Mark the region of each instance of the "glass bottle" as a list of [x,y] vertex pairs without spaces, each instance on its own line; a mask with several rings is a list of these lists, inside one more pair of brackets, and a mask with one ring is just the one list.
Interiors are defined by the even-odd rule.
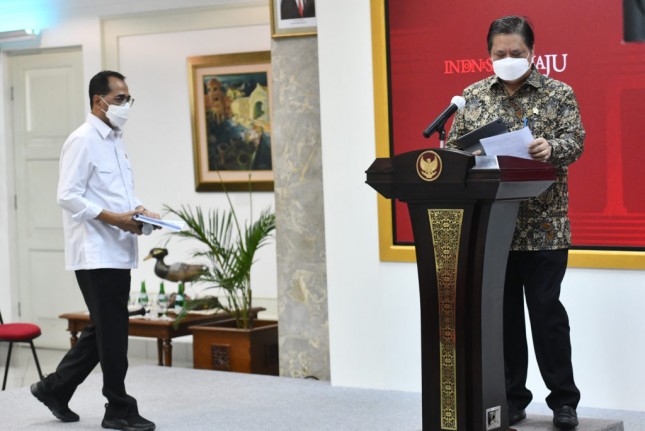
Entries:
[[160,284],[159,292],[158,294],[157,301],[159,308],[159,316],[161,317],[165,316],[168,308],[169,299],[165,292],[164,282],[162,281]]
[[148,295],[146,289],[146,285],[145,280],[141,282],[141,286],[139,295],[138,300],[139,304],[143,307],[147,307],[149,300]]
[[178,314],[182,312],[185,303],[184,290],[184,284],[185,283],[181,282],[179,284],[177,296],[176,294],[175,299],[175,313]]

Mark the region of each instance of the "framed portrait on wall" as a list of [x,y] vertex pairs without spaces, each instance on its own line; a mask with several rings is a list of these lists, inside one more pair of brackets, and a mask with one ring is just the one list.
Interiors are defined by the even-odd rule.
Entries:
[[270,51],[234,54],[188,57],[193,137],[195,180],[196,191],[247,190],[273,191],[273,176],[271,149],[271,116],[270,101],[271,90]]
[[317,31],[317,22],[315,4],[315,0],[270,0],[271,12],[272,37],[304,36],[315,35]]

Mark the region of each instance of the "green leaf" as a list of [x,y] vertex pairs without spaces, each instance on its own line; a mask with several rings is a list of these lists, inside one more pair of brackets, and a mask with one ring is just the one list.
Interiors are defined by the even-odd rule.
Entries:
[[[262,211],[257,220],[241,226],[232,203],[227,193],[229,209],[209,210],[206,216],[201,208],[182,205],[178,210],[165,205],[165,210],[181,219],[188,227],[183,231],[171,233],[170,235],[199,242],[200,247],[193,252],[192,257],[209,260],[209,270],[198,279],[199,283],[205,284],[207,289],[218,289],[225,299],[225,303],[214,304],[210,302],[212,306],[227,311],[235,317],[238,327],[247,328],[251,326],[250,311],[252,304],[252,292],[250,284],[251,269],[255,259],[255,253],[270,241],[275,227],[275,214],[268,208]],[[204,305],[194,300],[195,304]]]

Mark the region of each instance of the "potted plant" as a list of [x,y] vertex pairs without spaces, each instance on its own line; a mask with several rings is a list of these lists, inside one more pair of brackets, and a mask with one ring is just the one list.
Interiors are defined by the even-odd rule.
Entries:
[[[227,192],[229,208],[222,210],[211,210],[206,213],[199,207],[182,206],[178,209],[165,206],[168,212],[180,218],[186,225],[186,229],[170,234],[195,241],[202,245],[193,252],[193,257],[208,261],[208,269],[195,281],[206,286],[204,290],[215,290],[218,294],[187,300],[183,312],[176,318],[180,319],[190,310],[207,308],[223,310],[232,316],[231,320],[217,324],[192,326],[194,362],[195,368],[204,368],[278,375],[277,350],[277,322],[256,319],[257,310],[252,307],[251,269],[257,251],[269,242],[275,229],[275,214],[268,209],[263,210],[257,219],[241,224]],[[237,357],[248,352],[256,353],[256,357],[242,358]],[[242,346],[235,346],[232,341],[243,337]]]

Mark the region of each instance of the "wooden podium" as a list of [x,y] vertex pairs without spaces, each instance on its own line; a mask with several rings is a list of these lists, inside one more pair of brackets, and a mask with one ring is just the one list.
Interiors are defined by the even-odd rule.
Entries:
[[427,431],[451,430],[466,431],[508,430],[508,414],[506,405],[503,348],[503,291],[506,265],[520,201],[539,195],[553,183],[556,174],[551,164],[506,156],[476,156],[449,148],[413,151],[388,158],[377,158],[367,171],[367,183],[383,196],[407,203],[411,218],[416,252],[420,296],[422,351],[422,407],[423,429]]

